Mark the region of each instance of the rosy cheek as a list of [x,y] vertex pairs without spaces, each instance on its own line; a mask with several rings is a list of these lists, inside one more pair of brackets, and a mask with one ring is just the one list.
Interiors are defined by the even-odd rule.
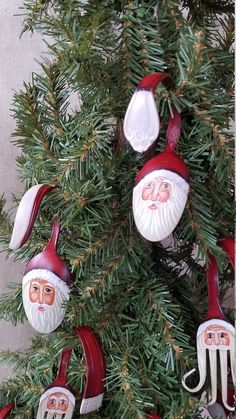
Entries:
[[226,336],[226,337],[221,339],[221,341],[222,345],[226,346],[230,346],[230,340],[228,336]]
[[162,202],[166,202],[169,198],[169,191],[162,191],[160,194],[160,201]]
[[32,290],[29,292],[29,298],[31,302],[36,302],[38,298],[38,292],[36,292]]
[[67,404],[60,404],[59,407],[60,410],[64,412],[66,412],[67,408],[68,408]]
[[142,199],[144,200],[148,200],[150,196],[150,190],[148,189],[144,189],[142,192]]
[[44,294],[44,298],[45,304],[50,305],[52,305],[54,301],[54,293],[50,294]]

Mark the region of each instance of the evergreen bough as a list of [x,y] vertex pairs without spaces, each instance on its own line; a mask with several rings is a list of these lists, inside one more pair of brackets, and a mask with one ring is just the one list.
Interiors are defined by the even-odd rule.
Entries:
[[[40,31],[46,38],[50,55],[41,59],[41,71],[14,96],[14,116],[17,124],[13,141],[22,150],[18,159],[19,175],[26,189],[38,183],[49,183],[59,186],[45,198],[31,236],[26,245],[12,253],[8,249],[12,228],[12,221],[4,209],[4,198],[1,199],[0,240],[2,247],[11,257],[26,262],[44,247],[49,237],[53,218],[60,217],[62,227],[58,251],[71,269],[74,285],[64,321],[57,331],[49,335],[37,335],[28,350],[23,353],[0,352],[0,362],[15,369],[16,375],[0,385],[0,404],[16,401],[15,418],[35,419],[40,395],[55,376],[59,352],[69,343],[75,348],[69,370],[70,385],[80,394],[86,376],[82,351],[73,330],[78,325],[90,325],[100,336],[106,358],[107,376],[105,397],[102,410],[87,417],[114,419],[146,418],[145,408],[157,412],[167,419],[200,418],[197,398],[182,389],[181,380],[184,373],[196,364],[195,337],[197,328],[207,310],[207,295],[204,269],[198,262],[212,252],[220,263],[222,271],[222,295],[232,283],[225,256],[217,244],[218,237],[232,235],[233,201],[232,185],[233,151],[231,120],[233,113],[233,55],[231,49],[233,39],[232,2],[156,0],[24,0],[22,8],[25,15],[23,31]],[[167,249],[159,243],[151,244],[141,238],[134,225],[131,206],[134,179],[143,162],[143,156],[132,151],[125,141],[122,126],[124,114],[135,87],[144,75],[158,71],[171,73],[176,87],[167,92],[163,87],[158,89],[156,99],[165,127],[172,103],[182,114],[182,131],[178,151],[190,169],[191,189],[187,207],[174,233],[175,247]],[[12,284],[8,293],[0,299],[0,316],[16,324],[25,320],[20,286]],[[162,129],[156,148],[157,153],[164,149],[165,129]],[[20,196],[13,196],[14,205],[19,204]],[[75,416],[79,417],[79,395]],[[77,101],[71,106],[72,96]]]

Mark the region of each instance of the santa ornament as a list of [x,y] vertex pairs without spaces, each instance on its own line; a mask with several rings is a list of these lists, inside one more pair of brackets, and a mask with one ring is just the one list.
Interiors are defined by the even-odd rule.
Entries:
[[167,87],[173,84],[170,75],[166,73],[154,73],[144,77],[141,81],[132,97],[127,109],[124,120],[124,133],[126,138],[130,143],[134,150],[141,153],[147,150],[157,138],[160,130],[160,121],[154,96],[155,90],[159,83],[163,83]]
[[164,151],[146,163],[137,175],[133,192],[133,213],[136,226],[138,230],[145,239],[154,242],[163,240],[171,234],[177,225],[181,217],[185,207],[189,190],[189,172],[187,167],[181,158],[175,151],[180,134],[181,128],[181,118],[179,113],[174,106],[172,107],[173,115],[169,117],[166,139],[166,146]]
[[[22,286],[22,295],[25,312],[29,322],[35,330],[41,333],[49,333],[55,330],[59,326],[63,319],[65,311],[64,304],[69,300],[69,296],[72,283],[69,270],[57,253],[57,246],[60,230],[60,226],[59,222],[54,222],[50,239],[44,250],[27,263],[24,274]],[[11,239],[9,247],[12,249],[17,249],[23,245],[28,239],[30,235],[36,219],[40,205],[46,193],[52,190],[55,186],[44,184],[38,184],[30,188],[23,196],[18,207],[16,215]]]
[[65,311],[64,304],[69,300],[69,296],[72,283],[69,270],[63,261],[58,255],[56,250],[60,229],[60,223],[54,222],[50,239],[44,250],[30,260],[26,266],[23,279],[22,288],[23,303],[26,315],[29,322],[35,330],[41,333],[49,333],[53,331],[59,326],[63,319]]
[[[206,272],[208,288],[208,311],[205,322],[200,325],[197,332],[197,346],[198,366],[200,378],[199,383],[195,388],[189,388],[185,380],[197,370],[194,368],[183,376],[182,383],[183,387],[190,392],[194,393],[200,391],[206,381],[207,371],[207,351],[209,356],[209,362],[211,383],[210,400],[208,400],[208,406],[214,405],[217,400],[217,358],[219,357],[220,364],[221,390],[222,404],[228,411],[235,411],[234,406],[230,406],[228,400],[228,374],[230,371],[234,386],[236,382],[235,357],[235,330],[232,324],[227,321],[220,306],[219,299],[219,275],[218,266],[215,258],[210,256],[210,261]],[[225,249],[234,268],[234,240],[230,237],[219,241],[220,246]]]
[[[80,414],[82,415],[95,411],[101,407],[103,398],[104,382],[106,374],[104,357],[100,343],[92,328],[85,326],[81,326],[76,329],[76,333],[79,339],[84,351],[86,366],[86,383],[80,408]],[[65,349],[61,355],[57,378],[47,387],[40,400],[36,419],[50,418],[65,419],[71,419],[74,411],[76,400],[73,390],[68,383],[67,376],[67,370],[68,368],[72,350],[70,349]]]

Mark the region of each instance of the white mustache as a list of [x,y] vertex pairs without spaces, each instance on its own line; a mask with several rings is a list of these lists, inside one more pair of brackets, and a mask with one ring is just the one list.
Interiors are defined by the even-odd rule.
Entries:
[[168,201],[164,202],[162,202],[159,200],[143,200],[143,204],[147,207],[151,206],[152,205],[156,205],[158,207],[163,207],[165,204],[166,206]]
[[46,304],[42,304],[35,302],[33,303],[31,303],[35,309],[35,310],[39,308],[43,308],[46,311],[50,310],[51,311],[55,310],[55,304],[50,305]]

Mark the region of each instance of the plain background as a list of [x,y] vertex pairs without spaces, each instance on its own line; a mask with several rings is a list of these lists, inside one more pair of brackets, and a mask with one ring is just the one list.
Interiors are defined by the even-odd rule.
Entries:
[[[0,0],[0,106],[0,147],[1,153],[0,176],[0,195],[4,194],[7,201],[7,208],[11,208],[12,204],[11,197],[11,193],[23,190],[23,186],[19,183],[17,169],[15,160],[18,150],[11,142],[11,134],[14,130],[15,124],[11,111],[13,95],[13,90],[18,91],[22,86],[24,81],[30,81],[32,72],[38,69],[38,65],[35,60],[41,56],[46,47],[38,34],[25,34],[20,38],[22,27],[23,16],[14,16],[24,12],[18,8],[23,5],[23,0]],[[10,322],[0,321],[0,350],[22,350],[29,345],[29,338],[33,335],[33,330],[28,323],[14,327]],[[6,261],[4,254],[0,254],[0,295],[7,291],[7,287],[10,282],[21,281],[24,266],[10,259]],[[0,379],[8,377],[11,372],[11,370],[0,365]]]

